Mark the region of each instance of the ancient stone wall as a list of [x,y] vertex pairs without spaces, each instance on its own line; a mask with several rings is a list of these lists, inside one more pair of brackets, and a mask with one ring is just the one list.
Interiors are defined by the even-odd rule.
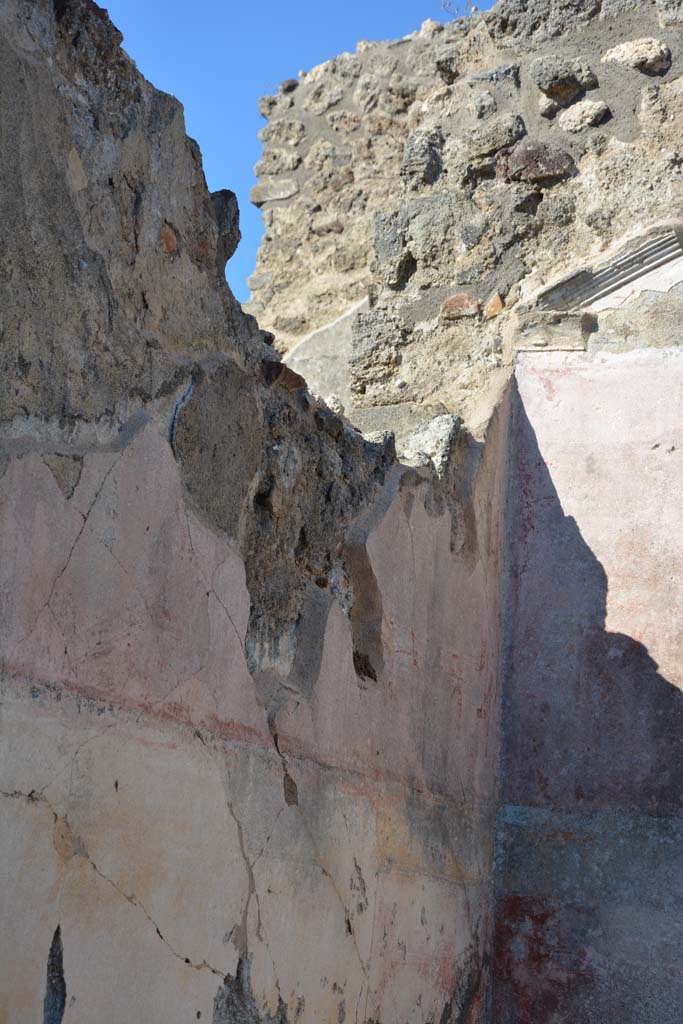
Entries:
[[0,1019],[7,1024],[92,1024],[92,1020],[395,1024],[660,1024],[680,1017],[681,652],[681,297],[683,293],[679,4],[501,0],[492,13],[358,50],[285,85],[263,108],[270,115],[259,193],[269,231],[254,286],[261,327],[232,298],[223,271],[240,237],[234,195],[207,192],[197,146],[185,136],[181,106],[140,77],[106,15],[92,0],[7,0],[0,8],[0,122],[14,143],[0,148],[0,343],[0,882]]
[[[661,2],[511,2],[486,13],[440,25],[429,21],[415,34],[390,43],[365,44],[284,84],[277,96],[263,98],[261,110],[268,119],[254,199],[263,207],[265,230],[250,305],[281,351],[292,352],[318,394],[337,393],[352,420],[368,430],[393,429],[401,439],[428,417],[448,412],[463,417],[475,433],[483,429],[511,371],[510,324],[516,310],[551,279],[581,260],[595,258],[623,235],[676,215],[683,202],[683,181],[679,167],[682,52],[679,5]],[[369,294],[369,308],[357,306]]]

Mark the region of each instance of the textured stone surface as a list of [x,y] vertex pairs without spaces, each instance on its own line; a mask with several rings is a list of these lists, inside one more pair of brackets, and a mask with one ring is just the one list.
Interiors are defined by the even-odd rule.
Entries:
[[561,113],[558,119],[559,127],[565,131],[573,133],[583,131],[588,128],[594,127],[607,119],[610,112],[608,106],[602,101],[593,101],[585,100],[574,105],[568,110]]
[[532,61],[529,67],[529,75],[535,83],[546,95],[555,100],[563,102],[571,101],[575,96],[584,90],[596,87],[598,83],[596,75],[588,65],[576,59],[569,59],[559,55],[546,55]]
[[[250,196],[253,205],[261,206],[268,201],[278,201],[288,199],[297,194],[299,187],[295,180],[285,180],[278,180],[264,181],[253,187]],[[260,169],[268,165],[271,174],[275,169],[273,159],[267,161],[264,157],[259,164]]]
[[680,26],[683,22],[683,6],[680,0],[656,0],[657,8],[660,24],[664,27],[672,25]]
[[492,34],[503,43],[523,44],[542,42],[547,39],[556,37],[569,30],[587,23],[599,14],[601,6],[599,0],[498,0],[487,19],[488,27]]
[[496,291],[489,299],[484,306],[483,311],[484,318],[490,320],[498,316],[504,310],[504,302],[502,296]]
[[54,19],[43,1],[26,7],[10,0],[0,9],[0,116],[6,137],[17,140],[3,155],[3,244],[0,295],[2,314],[2,373],[0,419],[38,411],[42,417],[98,417],[110,412],[133,392],[146,400],[178,386],[178,353],[192,359],[205,352],[229,351],[241,359],[258,344],[256,326],[241,314],[227,287],[218,286],[236,232],[224,201],[207,192],[197,146],[185,136],[182,108],[176,100],[151,88],[119,47],[121,36],[96,4],[58,3]]
[[[629,231],[670,216],[682,202],[681,175],[671,162],[680,145],[679,96],[683,54],[675,21],[660,25],[662,6],[640,2],[584,3],[535,0],[499,3],[490,11],[417,32],[395,43],[366,44],[303,75],[291,107],[274,107],[265,133],[275,149],[282,125],[305,125],[295,148],[303,159],[294,176],[300,190],[291,200],[264,204],[265,235],[248,307],[274,335],[276,347],[283,353],[316,330],[334,323],[367,296],[375,309],[378,379],[368,380],[372,339],[362,318],[354,329],[346,412],[353,423],[367,409],[440,404],[479,431],[511,367],[505,337],[515,305],[581,256],[596,254]],[[483,306],[497,290],[506,308],[495,320],[471,322],[467,328],[441,315],[446,298],[465,291]],[[617,46],[652,39],[654,77],[602,57]],[[313,117],[303,100],[323,83],[344,95],[327,113]],[[400,325],[400,344],[387,363],[380,318]],[[660,48],[670,54],[670,66],[658,64]]]
[[467,317],[476,316],[480,310],[480,305],[478,301],[465,293],[460,293],[446,299],[442,306],[442,314],[445,319],[450,320],[456,320],[466,316]]
[[441,154],[444,143],[443,137],[437,128],[427,132],[417,131],[411,134],[407,139],[400,170],[401,177],[408,186],[416,189],[423,185],[433,184],[439,177],[442,171],[442,159]]
[[528,139],[523,141],[513,148],[504,162],[505,172],[511,179],[533,183],[550,183],[568,177],[575,169],[571,155],[560,146],[550,143],[544,143],[537,140]]
[[668,71],[671,64],[671,53],[667,45],[654,38],[642,38],[621,44],[609,50],[602,58],[603,63],[612,62],[650,74],[656,74]]

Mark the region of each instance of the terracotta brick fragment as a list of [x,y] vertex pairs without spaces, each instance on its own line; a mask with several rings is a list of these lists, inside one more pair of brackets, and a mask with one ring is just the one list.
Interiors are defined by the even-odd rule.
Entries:
[[496,291],[488,300],[484,307],[484,318],[488,320],[497,317],[503,310],[505,305],[501,295]]
[[480,305],[477,300],[465,293],[459,293],[446,299],[443,304],[441,312],[444,319],[449,320],[457,320],[464,317],[469,317],[476,316],[480,311]]
[[174,255],[177,251],[177,237],[175,231],[166,221],[161,228],[159,234],[159,239],[163,247],[163,250],[166,255]]

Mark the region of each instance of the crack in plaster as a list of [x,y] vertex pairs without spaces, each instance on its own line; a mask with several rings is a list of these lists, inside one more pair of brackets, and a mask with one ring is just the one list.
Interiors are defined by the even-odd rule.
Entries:
[[86,527],[89,517],[103,490],[110,476],[120,461],[125,452],[121,452],[106,472],[98,488],[87,509],[85,514],[76,509],[83,521],[71,546],[65,562],[52,581],[47,598],[39,610],[33,623],[27,633],[21,637],[15,644],[10,657],[13,658],[22,644],[32,636],[44,611],[50,611],[59,630],[64,638],[62,629],[54,614],[51,604],[57,585],[69,566],[76,547]]
[[[232,784],[227,764],[223,761],[221,775],[224,787],[227,809],[237,829],[240,850],[247,873],[248,883],[248,893],[239,928],[233,927],[231,936],[241,958],[249,955],[248,916],[252,895],[254,898],[257,911],[257,920],[256,937],[263,944],[271,963],[276,990],[281,1002],[282,995],[274,958],[264,929],[261,913],[261,906],[253,869],[265,850],[272,836],[267,836],[263,846],[253,862],[249,861],[244,840],[244,828],[234,809],[233,802],[229,794],[232,790]],[[282,807],[275,820],[275,828],[284,809]]]
[[123,457],[123,451],[115,460],[106,472],[85,513],[78,512],[83,517],[83,522],[72,544],[66,560],[63,566],[54,579],[45,605],[49,606],[53,596],[56,587],[59,581],[68,567],[76,547],[84,531],[91,513],[101,494],[109,478]]
[[[44,804],[52,816],[54,824],[62,823],[72,844],[72,850],[67,860],[73,857],[79,857],[87,861],[97,876],[108,884],[124,899],[131,905],[142,912],[148,921],[153,926],[158,937],[176,959],[195,970],[207,970],[216,976],[224,979],[224,972],[217,969],[205,960],[197,963],[179,953],[162,933],[158,925],[141,900],[133,893],[128,893],[114,880],[104,873],[90,856],[80,837],[74,835],[69,824],[67,816],[59,815],[48,798],[38,790],[31,790],[27,793],[19,790],[8,791],[0,790],[0,796],[10,799],[25,800],[29,805]],[[61,886],[59,899],[61,900]]]
[[69,757],[66,763],[54,774],[54,768],[52,769],[49,780],[45,784],[35,791],[38,795],[42,797],[47,789],[60,779],[68,770],[71,773],[70,784],[72,780],[74,766],[79,754],[85,747],[101,738],[113,727],[113,723],[90,736],[81,743]]
[[[387,772],[380,777],[385,784],[399,786],[403,791],[426,801],[431,805],[447,805],[463,812],[491,806],[491,802],[482,800],[467,800],[462,780],[459,780],[463,794],[462,798],[443,792],[427,789],[422,785],[416,785],[411,779],[398,776]],[[325,772],[340,773],[346,777],[362,779],[365,777],[362,770],[346,764],[323,760],[308,752],[286,755],[296,762],[305,761]],[[14,679],[35,687],[39,685],[41,690],[48,693],[54,688],[61,694],[72,695],[59,684],[52,686],[47,682],[22,673],[0,674],[1,679]],[[74,697],[74,699],[86,699],[94,706],[111,710],[116,706],[126,710],[127,706],[123,701],[106,700],[92,697]],[[140,723],[145,715],[145,709],[133,709],[131,711],[134,722]],[[194,674],[174,684],[171,692],[195,678]],[[213,737],[211,730],[207,727],[207,733]],[[192,731],[196,733],[196,726],[191,725]],[[153,707],[157,702],[149,702]],[[158,700],[163,702],[163,697]]]
[[[199,569],[202,580],[207,588],[207,597],[212,595],[224,612],[237,639],[246,661],[246,653],[243,640],[231,615],[226,606],[218,595],[215,589],[215,579],[216,575],[225,564],[230,556],[227,553],[224,558],[217,564],[212,573],[210,581],[207,580],[203,572]],[[185,517],[189,543],[192,554],[196,560],[196,554],[193,543],[188,510],[184,508]]]
[[[328,880],[337,899],[343,911],[346,930],[352,941],[362,972],[367,980],[368,974],[367,966],[362,958],[351,922],[351,917],[348,909],[331,874],[323,864],[320,852],[302,810],[297,800],[296,804],[304,830],[315,853],[318,865],[324,877]],[[269,726],[275,749],[282,763],[285,774],[285,779],[291,779],[287,765],[286,755],[280,748],[279,740],[275,722],[276,711],[274,715],[268,719]]]
[[175,633],[169,628],[157,622],[152,610],[145,596],[134,578],[129,571],[105,541],[100,538],[96,538],[99,545],[105,549],[130,583],[133,591],[140,599],[144,606],[152,626],[161,631],[166,633],[178,642],[182,642],[183,637]]

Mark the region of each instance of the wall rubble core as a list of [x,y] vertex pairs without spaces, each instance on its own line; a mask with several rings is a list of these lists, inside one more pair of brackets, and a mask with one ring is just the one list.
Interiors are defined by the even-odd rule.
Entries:
[[[678,3],[636,1],[580,3],[568,0],[499,1],[491,11],[447,23],[425,22],[420,30],[396,41],[359,43],[356,48],[304,73],[261,101],[263,154],[254,199],[263,211],[264,233],[248,307],[274,336],[278,351],[295,356],[314,393],[338,396],[352,421],[367,431],[393,430],[399,443],[420,424],[439,414],[456,413],[479,438],[512,370],[511,323],[518,308],[568,270],[599,259],[616,240],[679,216],[682,205],[680,93],[683,69]],[[603,60],[617,46],[626,45],[631,61]],[[276,187],[284,178],[291,186],[285,196]],[[287,168],[277,161],[286,152]]]
[[[282,272],[280,294],[263,278],[283,255],[267,237],[253,289],[261,327],[232,298],[223,271],[240,238],[235,196],[207,191],[197,145],[185,136],[181,104],[146,83],[121,47],[121,36],[93,0],[7,0],[0,8],[0,122],[19,143],[0,152],[3,245],[0,266],[0,792],[3,925],[0,934],[0,1019],[8,1024],[191,1020],[253,1024],[651,1024],[676,1020],[683,997],[680,870],[683,652],[680,639],[683,364],[678,339],[681,285],[668,263],[588,313],[541,308],[556,273],[545,244],[555,222],[558,252],[582,251],[563,271],[595,265],[608,245],[678,215],[674,157],[656,157],[660,193],[646,196],[639,225],[614,207],[600,224],[601,244],[582,247],[587,199],[636,182],[643,154],[681,138],[676,103],[683,57],[676,3],[499,2],[492,12],[336,58],[263,102],[269,121],[257,200],[273,224],[313,225],[305,258],[328,260],[333,238],[340,278],[301,292],[305,315],[290,298],[299,267]],[[563,136],[540,96],[566,110],[599,87],[612,105],[611,137]],[[388,151],[364,184],[364,158],[334,148],[354,132]],[[364,432],[305,386],[308,372],[335,387]],[[312,183],[348,204],[346,221],[306,199]],[[618,44],[657,35],[658,43],[601,65],[600,54]],[[271,344],[286,307],[293,317],[281,348],[300,340],[288,366]],[[635,132],[626,108],[642,91],[645,114]],[[412,364],[406,400],[393,387]],[[406,193],[395,210],[385,206],[400,181]],[[462,90],[474,104],[463,121]]]

